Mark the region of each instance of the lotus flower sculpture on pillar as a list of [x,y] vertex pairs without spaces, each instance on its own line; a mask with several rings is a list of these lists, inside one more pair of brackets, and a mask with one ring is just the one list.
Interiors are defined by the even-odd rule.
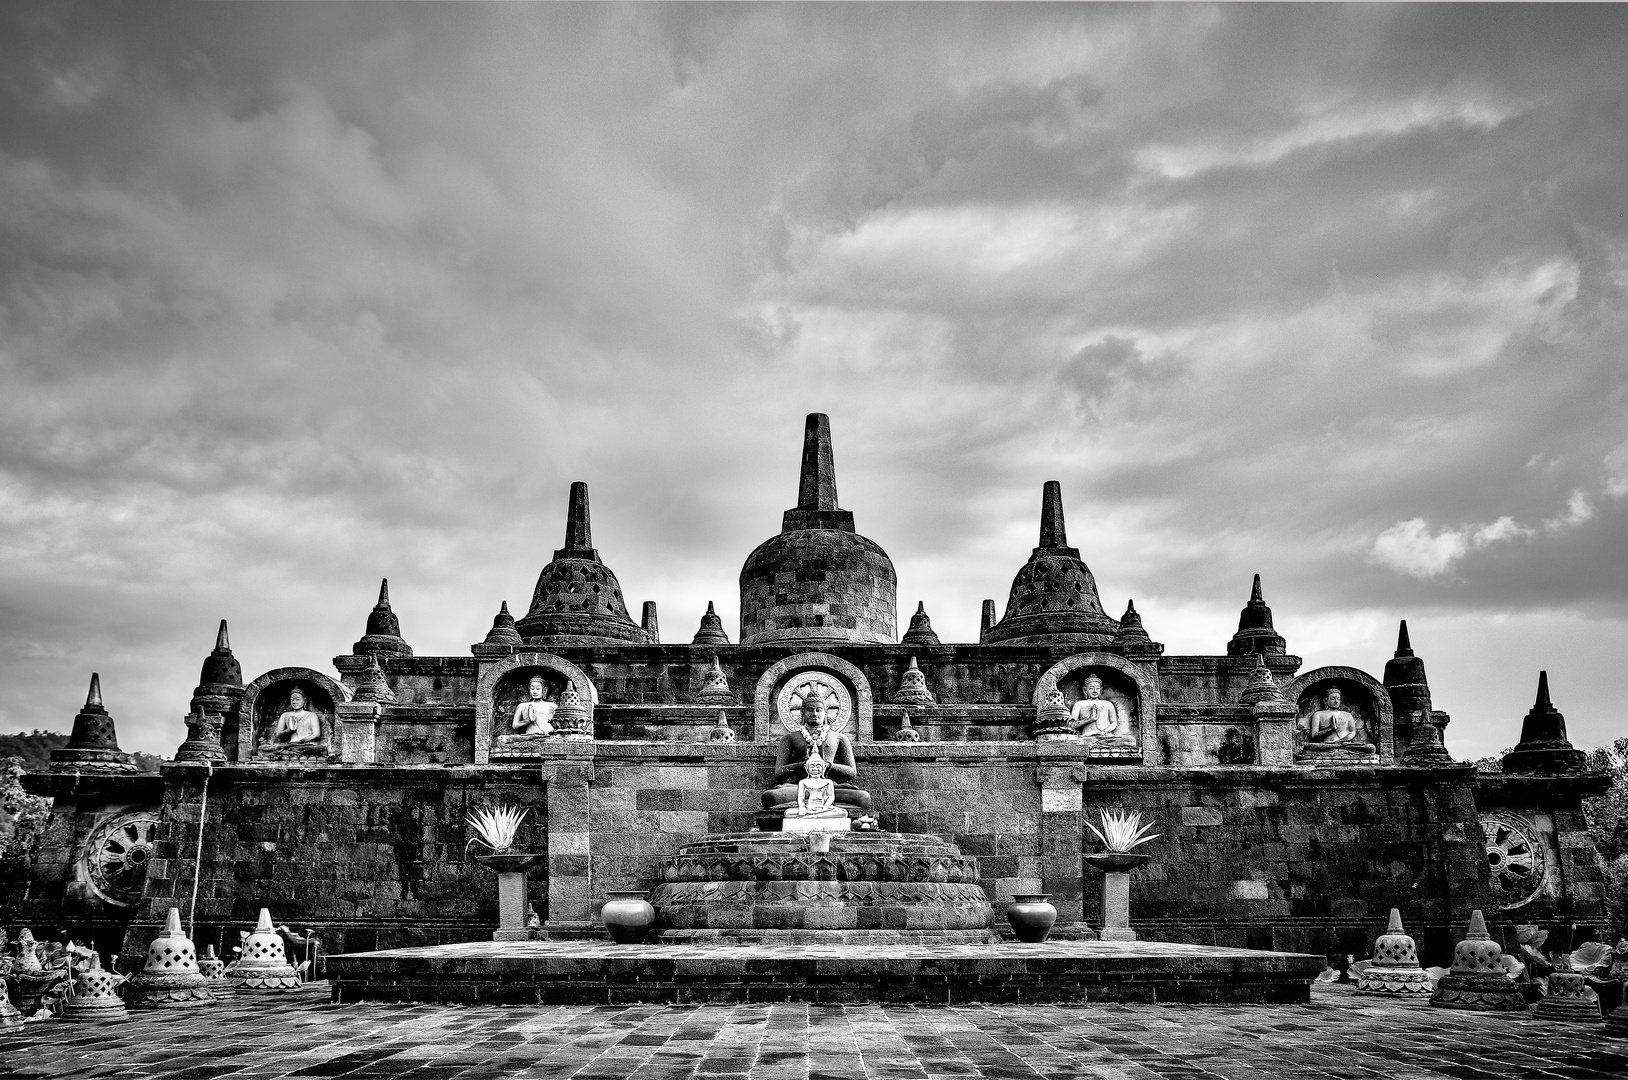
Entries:
[[1143,824],[1139,812],[1100,811],[1101,829],[1087,820],[1086,825],[1104,844],[1106,852],[1083,855],[1084,862],[1103,873],[1102,898],[1102,925],[1098,936],[1104,941],[1134,941],[1137,937],[1129,922],[1129,872],[1151,860],[1151,855],[1132,851],[1137,847],[1158,838],[1159,834],[1150,834],[1153,824]]
[[493,934],[493,941],[528,941],[532,932],[527,926],[527,871],[539,863],[545,856],[539,853],[521,853],[513,850],[520,826],[528,812],[512,806],[473,810],[467,816],[467,824],[477,833],[466,845],[466,849],[478,843],[489,849],[488,853],[475,855],[475,859],[496,873],[498,880],[499,925]]

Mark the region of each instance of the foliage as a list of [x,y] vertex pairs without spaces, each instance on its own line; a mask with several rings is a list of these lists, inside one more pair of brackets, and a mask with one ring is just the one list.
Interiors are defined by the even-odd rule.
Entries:
[[21,759],[22,772],[43,772],[49,768],[51,751],[66,745],[69,736],[65,733],[37,731],[30,733],[0,734],[0,759],[15,757]]
[[1109,852],[1118,853],[1130,852],[1133,848],[1158,838],[1160,834],[1146,835],[1155,827],[1154,823],[1142,824],[1140,812],[1130,811],[1123,813],[1105,810],[1100,812],[1101,829],[1087,820],[1086,825],[1104,844]]
[[1609,746],[1592,751],[1588,758],[1588,768],[1610,774],[1613,786],[1602,796],[1584,800],[1584,811],[1591,835],[1604,863],[1609,940],[1614,941],[1628,935],[1628,737],[1622,737]]
[[512,849],[520,826],[528,812],[512,805],[492,808],[481,808],[469,812],[466,818],[468,825],[478,834],[469,840],[466,849],[478,841],[496,853],[504,853]]
[[32,878],[32,863],[35,850],[48,821],[50,800],[27,794],[21,786],[21,777],[27,770],[20,756],[0,757],[0,925],[14,921],[15,912]]

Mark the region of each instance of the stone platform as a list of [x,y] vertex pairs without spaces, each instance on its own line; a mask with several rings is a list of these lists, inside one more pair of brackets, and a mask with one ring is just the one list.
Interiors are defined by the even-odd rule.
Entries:
[[918,942],[992,943],[994,911],[979,880],[976,860],[964,856],[956,845],[936,835],[873,831],[815,834],[752,831],[709,835],[660,860],[659,883],[649,898],[659,913],[665,942],[731,939],[742,942],[767,941],[793,934],[816,938],[824,932],[836,943],[854,942],[856,936],[917,935]]
[[941,944],[789,945],[617,945],[603,941],[551,942],[484,942],[337,955],[325,960],[335,1002],[404,1001],[474,1004],[618,1005],[632,1003],[692,1004],[766,1002],[965,1004],[978,1002],[1303,1003],[1309,1000],[1310,981],[1326,964],[1323,956],[1220,948],[1172,943],[1083,941],[968,945]]

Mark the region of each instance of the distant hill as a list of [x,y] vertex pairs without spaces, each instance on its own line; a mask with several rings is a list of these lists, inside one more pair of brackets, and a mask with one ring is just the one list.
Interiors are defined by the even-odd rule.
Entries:
[[[23,760],[25,772],[43,772],[49,769],[51,751],[66,745],[69,737],[66,733],[34,731],[30,733],[0,734],[0,759],[14,756]],[[139,772],[156,773],[163,758],[137,751],[133,756]]]

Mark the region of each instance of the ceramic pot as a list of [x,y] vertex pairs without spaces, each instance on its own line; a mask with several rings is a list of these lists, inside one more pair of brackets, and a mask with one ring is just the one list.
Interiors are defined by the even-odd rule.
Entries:
[[644,940],[656,916],[655,909],[645,898],[648,893],[644,890],[608,891],[608,899],[601,909],[600,918],[613,939],[619,944],[637,944]]
[[478,862],[499,873],[522,873],[541,863],[547,856],[541,853],[523,853],[505,852],[503,853],[479,854],[473,856]]
[[1144,854],[1125,852],[1103,852],[1083,855],[1083,862],[1104,873],[1115,872],[1128,872],[1137,868],[1149,861],[1153,857],[1149,854]]
[[1056,922],[1058,915],[1056,908],[1048,901],[1049,894],[1017,894],[1006,910],[1006,916],[1015,934],[1021,942],[1038,943],[1045,940]]

